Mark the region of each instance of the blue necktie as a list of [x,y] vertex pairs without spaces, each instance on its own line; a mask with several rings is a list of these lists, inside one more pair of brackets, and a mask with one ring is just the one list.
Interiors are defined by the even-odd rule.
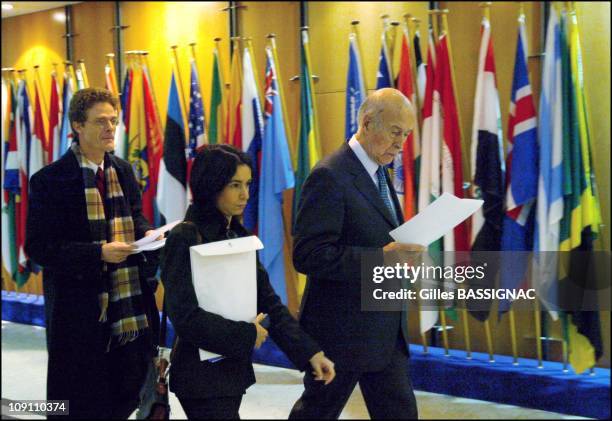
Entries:
[[385,170],[383,166],[379,166],[376,172],[378,181],[378,191],[381,198],[385,204],[389,211],[396,226],[398,223],[396,212],[393,205],[391,201],[389,188],[386,179],[384,172]]

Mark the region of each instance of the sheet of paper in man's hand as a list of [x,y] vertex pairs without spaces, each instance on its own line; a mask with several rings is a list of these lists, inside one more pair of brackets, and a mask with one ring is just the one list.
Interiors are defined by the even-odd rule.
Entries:
[[400,243],[407,243],[418,244],[428,246],[435,241],[449,232],[456,226],[474,213],[483,205],[484,201],[475,199],[460,199],[449,193],[444,193],[435,201],[411,219],[389,233],[394,240]]
[[165,245],[165,239],[157,240],[158,237],[166,232],[171,230],[176,225],[181,222],[181,220],[177,220],[156,229],[153,233],[142,238],[132,243],[136,248],[133,253],[138,253],[142,251],[149,251],[159,249]]

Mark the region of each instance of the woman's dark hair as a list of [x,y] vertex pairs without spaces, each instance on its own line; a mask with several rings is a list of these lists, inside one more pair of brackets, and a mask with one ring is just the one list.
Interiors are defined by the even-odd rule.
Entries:
[[210,210],[216,207],[217,198],[226,185],[229,184],[239,165],[248,165],[252,171],[252,163],[250,157],[245,153],[232,146],[223,144],[217,144],[213,145],[205,145],[199,148],[191,170],[190,183],[194,204],[204,210]]

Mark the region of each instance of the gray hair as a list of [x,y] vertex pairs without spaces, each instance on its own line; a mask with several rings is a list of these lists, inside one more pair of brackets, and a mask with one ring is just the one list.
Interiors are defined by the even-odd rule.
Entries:
[[401,98],[401,101],[406,108],[410,109],[414,108],[409,100],[401,91],[391,88],[385,88],[378,90],[366,97],[365,101],[360,105],[358,112],[358,123],[359,127],[363,127],[364,120],[365,116],[370,116],[374,125],[377,129],[380,128],[381,120],[381,115],[385,108],[385,107],[389,106],[389,101],[390,97],[394,97]]

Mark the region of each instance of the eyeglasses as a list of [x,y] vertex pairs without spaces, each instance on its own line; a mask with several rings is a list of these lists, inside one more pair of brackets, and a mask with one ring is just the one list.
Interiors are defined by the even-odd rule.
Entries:
[[106,128],[109,123],[110,123],[113,128],[116,127],[119,123],[119,119],[117,118],[109,118],[111,119],[103,118],[98,118],[93,121],[94,122],[88,122],[90,123],[97,126],[101,128]]

